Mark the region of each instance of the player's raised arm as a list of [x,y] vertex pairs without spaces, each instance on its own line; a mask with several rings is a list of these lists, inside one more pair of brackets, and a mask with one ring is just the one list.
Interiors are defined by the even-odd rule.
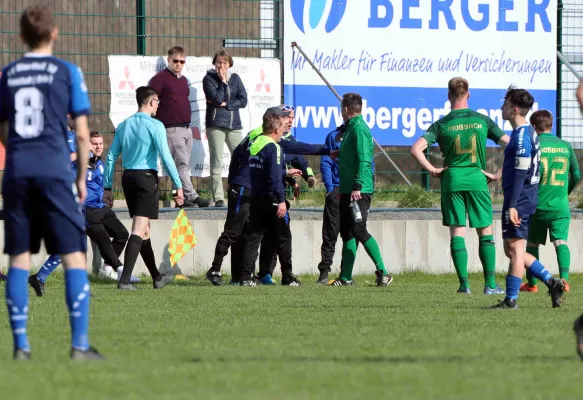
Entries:
[[417,162],[434,177],[439,177],[446,168],[437,168],[430,163],[425,156],[424,152],[430,145],[434,144],[437,140],[437,128],[434,123],[429,129],[425,135],[417,140],[411,148],[410,153]]

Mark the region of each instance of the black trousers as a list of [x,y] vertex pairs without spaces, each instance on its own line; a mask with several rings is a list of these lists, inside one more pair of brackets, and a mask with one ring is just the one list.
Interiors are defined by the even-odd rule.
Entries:
[[318,266],[320,273],[327,273],[331,272],[331,268],[336,244],[340,230],[340,196],[339,187],[335,187],[334,190],[326,195],[324,210],[322,230],[321,261]]
[[240,276],[240,272],[243,258],[245,231],[249,219],[251,198],[251,194],[250,190],[238,185],[233,185],[229,188],[228,197],[228,208],[227,217],[224,226],[224,230],[218,240],[215,249],[215,255],[210,269],[217,272],[221,270],[223,259],[231,248],[231,269],[234,282],[239,280],[235,279]]
[[276,214],[277,208],[269,197],[253,197],[251,201],[249,223],[244,252],[244,256],[243,267],[241,273],[241,280],[246,281],[251,279],[254,269],[254,264],[257,258],[259,247],[264,236],[273,238],[273,246],[275,253],[279,256],[282,269],[282,274],[284,277],[292,275],[292,253],[291,232],[289,224],[289,213],[286,212],[285,218],[278,218]]
[[86,232],[88,237],[97,244],[101,255],[105,262],[115,268],[117,268],[122,265],[119,257],[123,250],[129,237],[129,233],[113,211],[109,207],[105,206],[102,208],[96,208],[86,207]]

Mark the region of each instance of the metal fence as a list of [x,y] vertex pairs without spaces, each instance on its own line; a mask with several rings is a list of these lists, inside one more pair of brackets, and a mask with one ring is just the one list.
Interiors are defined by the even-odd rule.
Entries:
[[[107,54],[144,55],[163,55],[173,45],[182,45],[190,55],[211,56],[220,48],[226,48],[234,56],[283,58],[282,46],[290,44],[283,40],[283,0],[87,0],[82,2],[73,0],[47,1],[53,8],[60,30],[60,38],[55,47],[55,54],[81,66],[84,70],[94,111],[90,119],[91,128],[104,133],[106,145],[112,140],[113,127],[108,116],[110,101]],[[578,80],[562,65],[558,70],[557,113],[557,132],[575,144],[575,148],[583,148],[582,119],[574,94]],[[578,68],[583,62],[583,27],[580,22],[583,15],[583,0],[559,0],[557,48]],[[24,7],[37,2],[28,0],[1,0],[0,13],[0,66],[19,57],[25,49],[18,38],[20,15]],[[405,147],[385,147],[387,151],[413,184],[420,184],[428,189],[439,189],[438,181],[431,178],[414,163]],[[377,179],[385,182],[381,187],[395,183],[402,184],[402,180],[382,155],[377,154]],[[500,164],[500,152],[495,149],[488,149],[488,159],[491,166]],[[428,156],[439,165],[440,154],[434,153]],[[319,159],[315,157],[309,161],[317,171]],[[196,186],[206,188],[206,181],[199,178]]]

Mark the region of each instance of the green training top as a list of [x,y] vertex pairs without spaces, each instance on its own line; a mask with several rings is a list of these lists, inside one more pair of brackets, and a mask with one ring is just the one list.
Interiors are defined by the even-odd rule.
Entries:
[[361,115],[349,119],[346,125],[346,129],[340,146],[339,165],[340,193],[348,194],[355,190],[359,190],[363,193],[368,194],[372,194],[374,190],[374,186],[372,168],[371,162],[373,158],[374,145],[371,133]]
[[423,137],[427,142],[429,146],[438,143],[444,156],[444,166],[449,168],[444,171],[441,181],[441,192],[470,191],[488,191],[487,180],[480,170],[486,170],[486,140],[490,139],[497,143],[504,134],[494,121],[487,116],[469,109],[450,110],[450,113],[432,124]]
[[579,165],[571,144],[549,133],[542,133],[539,137],[541,159],[537,209],[545,211],[563,212],[570,216],[568,196],[580,179]]

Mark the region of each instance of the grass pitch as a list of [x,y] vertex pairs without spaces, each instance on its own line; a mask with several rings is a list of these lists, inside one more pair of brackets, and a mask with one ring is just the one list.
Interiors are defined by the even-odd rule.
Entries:
[[[478,274],[470,277],[473,296],[457,295],[456,277],[413,274],[398,275],[390,288],[373,287],[374,277],[358,277],[356,287],[321,287],[314,284],[315,277],[301,277],[304,287],[213,287],[202,279],[172,284],[160,291],[154,291],[150,283],[139,284],[140,290],[132,293],[114,290],[114,283],[92,282],[90,341],[108,358],[105,362],[75,363],[68,361],[69,329],[64,294],[63,275],[49,277],[45,298],[36,298],[30,290],[29,330],[34,359],[28,363],[11,362],[12,339],[4,306],[0,307],[0,377],[3,398],[12,399],[308,399],[379,399],[479,399],[492,398],[525,399],[580,398],[581,363],[576,356],[572,322],[583,310],[583,276],[574,276],[563,308],[553,310],[545,289],[537,294],[521,293],[518,310],[488,310],[501,296],[483,296],[483,281]],[[4,284],[0,284],[0,294],[4,299]]]

